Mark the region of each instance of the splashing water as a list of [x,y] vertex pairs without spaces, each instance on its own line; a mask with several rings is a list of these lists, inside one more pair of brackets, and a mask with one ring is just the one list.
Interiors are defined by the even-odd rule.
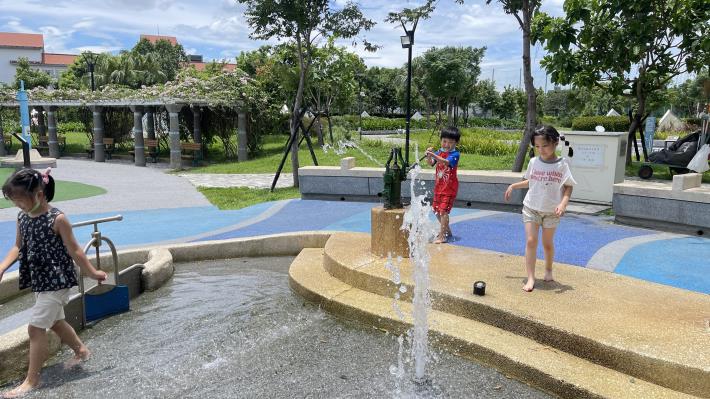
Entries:
[[421,166],[416,163],[409,173],[411,206],[405,213],[402,229],[408,231],[408,241],[411,261],[414,267],[414,280],[413,315],[414,322],[412,351],[415,363],[415,380],[424,381],[425,377],[426,365],[428,358],[428,317],[431,304],[429,292],[429,268],[430,256],[427,249],[427,245],[436,235],[438,223],[430,219],[431,207],[425,199],[425,193],[417,195],[415,191],[416,181],[421,171]]
[[358,144],[351,140],[339,140],[335,146],[326,143],[321,149],[326,153],[331,150],[338,155],[345,155],[349,148],[355,148],[365,156],[371,161],[380,167],[384,167],[384,164],[373,157],[362,149]]

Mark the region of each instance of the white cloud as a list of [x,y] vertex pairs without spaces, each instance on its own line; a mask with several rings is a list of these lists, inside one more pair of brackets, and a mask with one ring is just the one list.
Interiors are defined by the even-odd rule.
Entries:
[[[255,41],[248,38],[251,31],[243,15],[245,7],[232,0],[36,0],[0,0],[0,9],[6,17],[0,16],[0,31],[44,33],[47,51],[77,53],[82,50],[114,52],[132,47],[141,33],[171,35],[176,36],[188,53],[201,54],[207,60],[228,58],[232,60],[242,51],[249,51],[267,43],[278,43],[276,39],[265,41]],[[521,55],[522,36],[514,17],[504,13],[496,1],[487,6],[483,0],[466,0],[464,6],[442,1],[430,19],[421,21],[416,32],[414,57],[432,47],[453,46],[488,47],[482,66],[482,77],[491,76],[494,68],[498,87],[508,84],[517,86]],[[383,22],[388,12],[419,6],[423,1],[401,0],[358,0],[364,15],[378,23],[372,30],[360,36],[384,47],[374,54],[365,52],[361,45],[353,49],[370,66],[400,67],[406,62],[408,52],[400,47],[399,36],[403,34],[401,27]],[[554,15],[561,15],[562,0],[544,1],[543,10]],[[545,53],[539,49],[533,61],[539,61]],[[336,6],[342,6],[346,0],[333,0]],[[545,78],[536,64],[533,71]],[[341,40],[341,44],[350,46],[352,40]]]

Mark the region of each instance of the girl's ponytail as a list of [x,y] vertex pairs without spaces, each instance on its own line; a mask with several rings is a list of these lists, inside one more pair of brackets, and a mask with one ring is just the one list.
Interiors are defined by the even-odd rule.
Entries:
[[573,157],[573,153],[574,153],[572,148],[570,145],[569,141],[566,140],[564,135],[560,135],[560,138],[568,148],[568,157]]
[[54,197],[55,191],[55,182],[52,176],[50,175],[51,171],[51,167],[48,167],[44,172],[40,174],[42,179],[43,189],[44,195],[48,202],[52,201]]

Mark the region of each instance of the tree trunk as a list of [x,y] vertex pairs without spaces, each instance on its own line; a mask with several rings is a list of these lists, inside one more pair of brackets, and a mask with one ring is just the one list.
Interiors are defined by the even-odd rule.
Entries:
[[298,174],[299,163],[298,156],[299,143],[298,136],[298,131],[299,121],[301,114],[300,110],[302,103],[302,99],[305,85],[306,65],[304,60],[303,49],[300,34],[297,34],[297,46],[299,57],[299,63],[300,67],[298,87],[292,113],[290,128],[290,134],[292,138],[291,154],[291,158],[293,178],[293,187],[299,187]]
[[537,111],[536,104],[536,92],[531,71],[530,44],[531,6],[529,0],[523,0],[522,14],[523,20],[523,60],[525,87],[527,98],[527,110],[525,131],[520,144],[514,163],[512,170],[514,172],[521,172],[536,124]]
[[[630,124],[627,138],[626,161],[627,166],[631,165],[633,156],[632,155],[632,147],[636,137],[635,133],[641,125],[641,123],[645,110],[645,105],[646,99],[644,94],[639,91],[637,94],[638,107],[633,119]],[[636,86],[641,86],[640,84]]]

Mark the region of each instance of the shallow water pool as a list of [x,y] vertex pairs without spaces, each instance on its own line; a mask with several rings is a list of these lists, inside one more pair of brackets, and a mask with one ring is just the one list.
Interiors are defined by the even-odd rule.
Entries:
[[[395,336],[369,327],[339,319],[302,300],[289,289],[287,271],[293,258],[289,257],[235,259],[176,265],[176,272],[172,280],[159,290],[143,294],[131,303],[132,311],[100,322],[92,328],[82,332],[81,337],[93,352],[93,358],[80,369],[65,371],[60,363],[71,355],[66,349],[53,359],[43,373],[44,386],[29,398],[85,398],[100,397],[123,398],[253,398],[419,397],[542,398],[549,396],[526,385],[507,378],[494,370],[446,353],[438,353],[428,372],[431,381],[423,386],[413,385],[408,378],[399,384],[399,393],[389,367],[397,364],[398,343]],[[412,366],[407,364],[408,376]]]

